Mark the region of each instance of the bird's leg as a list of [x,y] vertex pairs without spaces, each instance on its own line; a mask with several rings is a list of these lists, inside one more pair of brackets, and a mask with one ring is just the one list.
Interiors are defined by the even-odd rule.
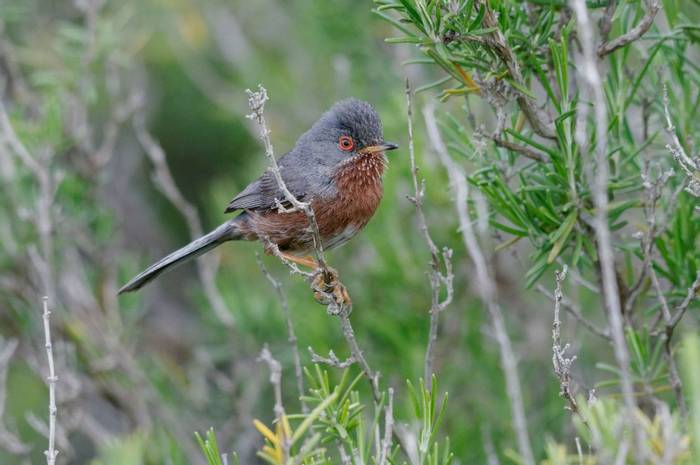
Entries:
[[314,291],[314,297],[320,303],[325,305],[334,304],[334,308],[347,307],[351,306],[352,302],[346,287],[338,280],[338,272],[334,269],[329,267],[324,270],[320,270],[318,264],[311,256],[301,257],[295,255],[280,251],[279,254],[285,260],[313,269],[317,271],[312,281],[311,285]]
[[318,268],[318,264],[311,256],[301,257],[295,255],[280,251],[280,256],[286,260],[293,262],[300,265],[305,266],[314,270]]

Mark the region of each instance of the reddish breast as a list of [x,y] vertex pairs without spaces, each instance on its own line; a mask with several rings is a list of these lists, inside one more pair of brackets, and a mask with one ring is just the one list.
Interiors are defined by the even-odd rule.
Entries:
[[315,206],[321,235],[324,240],[326,248],[332,248],[340,245],[350,239],[366,225],[375,212],[381,200],[383,192],[382,178],[386,163],[386,157],[381,153],[356,155],[338,168],[335,174],[334,179],[338,194],[335,198],[329,201],[319,202],[318,208]]

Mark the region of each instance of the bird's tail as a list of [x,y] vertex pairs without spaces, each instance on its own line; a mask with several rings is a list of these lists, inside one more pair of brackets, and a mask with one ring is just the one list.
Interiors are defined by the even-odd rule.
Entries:
[[185,246],[161,259],[136,276],[121,288],[118,292],[120,294],[137,290],[166,271],[171,269],[216,247],[224,242],[238,238],[238,228],[234,222],[228,221],[202,237],[197,239]]

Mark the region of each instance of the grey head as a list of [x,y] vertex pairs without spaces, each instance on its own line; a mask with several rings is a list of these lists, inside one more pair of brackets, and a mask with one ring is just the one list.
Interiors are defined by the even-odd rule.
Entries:
[[333,168],[354,156],[365,153],[374,152],[381,152],[396,149],[398,145],[384,141],[382,123],[378,114],[369,103],[353,98],[348,98],[338,102],[325,113],[319,119],[298,141],[295,149],[301,157],[311,164],[318,164],[319,168]]
[[[384,141],[382,124],[378,114],[369,103],[353,98],[348,98],[338,102],[319,118],[309,130],[299,138],[294,148],[278,160],[282,176],[289,190],[300,200],[307,200],[313,197],[328,197],[335,194],[332,179],[336,169],[343,163],[363,154],[383,152],[399,148],[396,144]],[[230,202],[226,211],[230,212],[241,209],[269,209],[275,207],[275,200],[284,198],[272,174],[268,171],[249,185]]]

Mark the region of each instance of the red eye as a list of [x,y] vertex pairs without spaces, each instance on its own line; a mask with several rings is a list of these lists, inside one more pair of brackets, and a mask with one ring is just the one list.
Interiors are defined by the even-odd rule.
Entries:
[[339,139],[339,148],[344,151],[349,151],[353,150],[354,146],[354,143],[352,138],[348,136],[341,136]]

